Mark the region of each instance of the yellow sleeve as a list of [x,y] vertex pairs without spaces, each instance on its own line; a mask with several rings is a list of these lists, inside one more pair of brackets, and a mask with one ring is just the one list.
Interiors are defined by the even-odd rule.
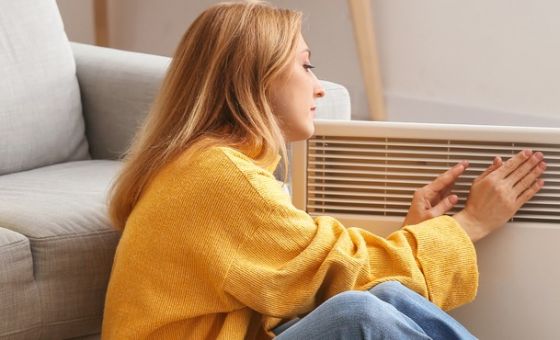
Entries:
[[235,251],[224,280],[224,290],[243,304],[267,316],[286,318],[308,312],[333,295],[346,290],[365,290],[383,281],[396,280],[426,297],[442,308],[448,310],[473,300],[478,286],[478,273],[474,246],[459,224],[450,216],[443,216],[403,228],[384,238],[359,228],[347,228],[334,218],[326,216],[313,218],[305,212],[295,208],[271,174],[264,170],[233,160],[237,168],[244,176],[251,189],[238,191],[252,196],[236,198],[251,200],[254,204],[246,217],[247,229],[252,229]]

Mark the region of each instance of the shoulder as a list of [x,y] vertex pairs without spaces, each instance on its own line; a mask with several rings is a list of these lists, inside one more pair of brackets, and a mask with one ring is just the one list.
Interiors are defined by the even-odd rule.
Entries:
[[274,178],[272,174],[258,166],[252,159],[240,151],[230,147],[224,146],[213,146],[203,150],[199,150],[194,153],[185,153],[181,155],[175,160],[171,166],[175,171],[182,172],[194,172],[201,171],[206,174],[211,174],[215,175],[221,173],[231,175],[232,171],[240,174],[261,173],[265,175],[267,174]]
[[220,189],[223,194],[229,193],[243,196],[255,194],[268,201],[291,200],[280,183],[271,172],[257,165],[255,161],[237,149],[225,146],[213,146],[190,155],[181,156],[177,158],[169,168],[167,176],[172,177],[175,182],[180,181],[189,186],[193,186],[205,191],[211,186]]

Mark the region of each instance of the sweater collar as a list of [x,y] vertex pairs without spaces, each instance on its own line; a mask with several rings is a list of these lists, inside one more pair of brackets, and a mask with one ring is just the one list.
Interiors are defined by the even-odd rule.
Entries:
[[275,160],[268,166],[264,168],[271,173],[274,173],[278,165],[280,160],[281,160],[281,156],[277,154]]
[[[260,167],[264,169],[271,173],[274,173],[282,157],[278,153],[268,166],[262,166]],[[253,149],[246,147],[240,147],[239,150],[240,151],[248,157],[250,158],[258,165],[256,161],[255,160],[256,155],[259,153],[259,150]]]

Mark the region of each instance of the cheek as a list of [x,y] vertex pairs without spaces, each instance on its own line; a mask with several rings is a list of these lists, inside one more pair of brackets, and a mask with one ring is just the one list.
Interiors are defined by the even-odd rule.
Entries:
[[282,129],[286,135],[298,140],[308,138],[313,133],[314,127],[313,123],[314,113],[310,110],[313,103],[313,83],[309,78],[309,74],[304,71],[299,71],[295,70],[290,79],[282,84],[278,84],[271,99],[271,105],[274,113],[278,118]]
[[309,78],[309,74],[300,74],[298,78],[294,80],[292,88],[292,98],[294,110],[297,110],[300,116],[307,116],[311,107],[313,103],[313,85]]
[[288,96],[286,92],[284,87],[280,86],[276,86],[272,92],[269,98],[269,102],[271,106],[272,111],[276,116],[281,117],[285,116],[286,106],[288,102]]
[[299,117],[301,117],[301,109],[303,98],[300,91],[294,82],[287,83],[284,83],[276,92],[271,101],[273,112],[281,119],[287,123],[291,123]]

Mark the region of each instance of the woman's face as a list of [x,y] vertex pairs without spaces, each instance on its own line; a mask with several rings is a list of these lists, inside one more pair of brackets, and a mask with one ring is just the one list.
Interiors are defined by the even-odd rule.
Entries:
[[316,98],[324,96],[324,90],[316,76],[311,72],[310,55],[311,53],[301,34],[298,39],[298,46],[293,60],[284,74],[271,83],[270,100],[273,112],[279,119],[280,126],[287,142],[309,139],[313,135],[314,131],[313,119],[315,114],[315,102]]

